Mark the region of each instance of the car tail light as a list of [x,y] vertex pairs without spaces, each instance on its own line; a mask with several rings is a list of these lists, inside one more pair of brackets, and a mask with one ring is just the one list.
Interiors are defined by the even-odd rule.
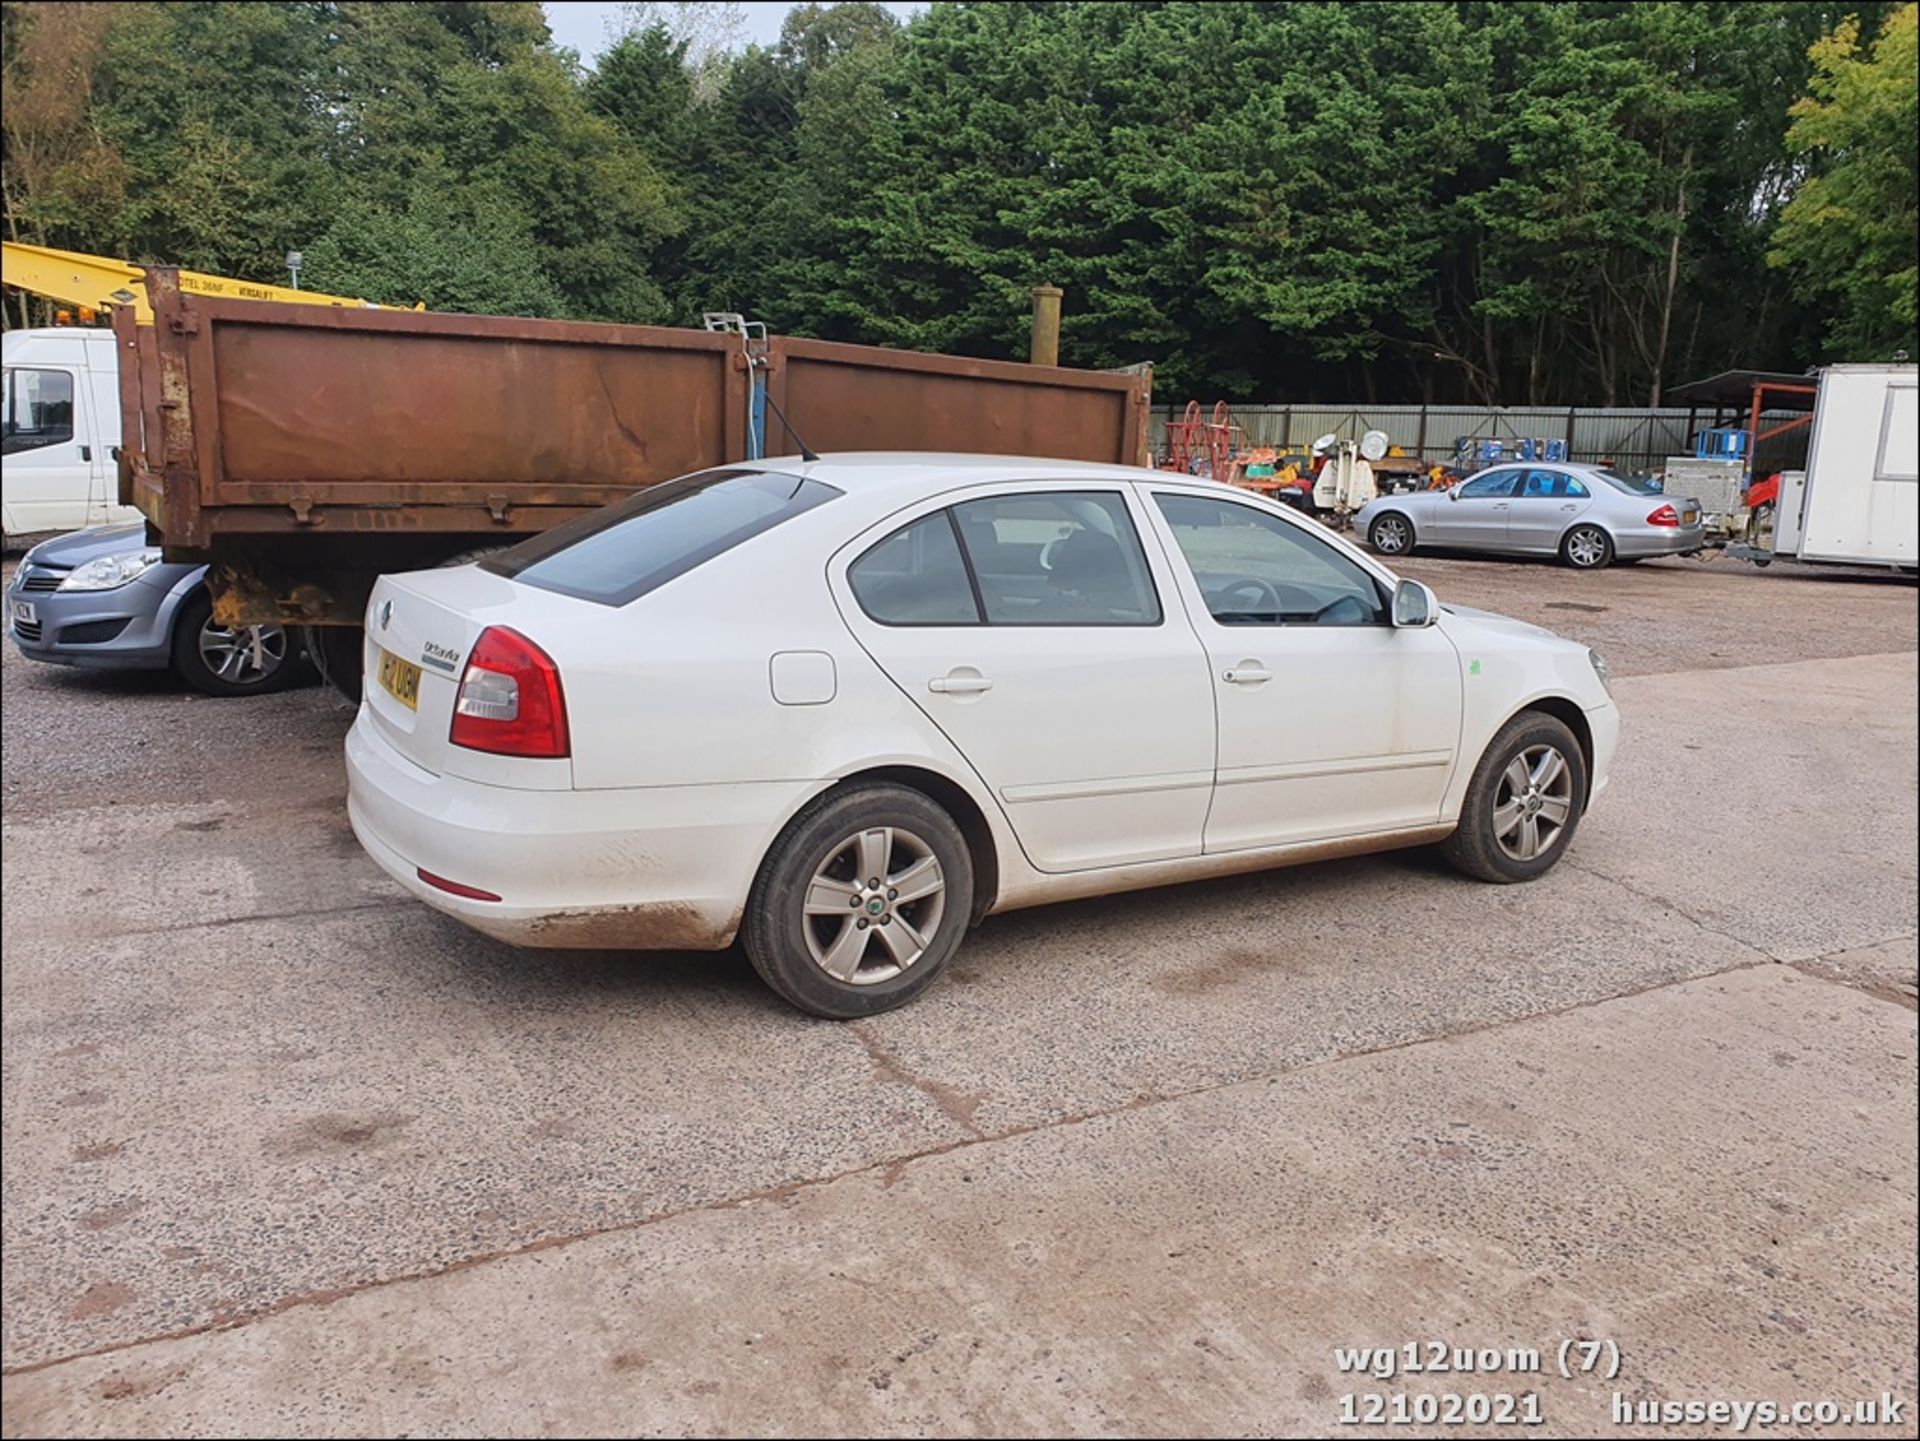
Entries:
[[1655,526],[1666,527],[1678,527],[1680,523],[1679,517],[1674,507],[1670,504],[1663,504],[1647,516],[1647,523]]
[[480,751],[520,757],[561,758],[570,755],[570,740],[563,692],[558,671],[551,658],[528,638],[507,627],[490,627],[481,633],[471,652],[457,693],[449,738],[452,744]]

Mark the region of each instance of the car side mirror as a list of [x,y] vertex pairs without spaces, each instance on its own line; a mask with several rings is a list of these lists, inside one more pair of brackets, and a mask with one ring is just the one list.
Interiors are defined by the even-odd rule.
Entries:
[[1437,619],[1439,608],[1437,597],[1430,587],[1420,582],[1409,579],[1401,579],[1393,594],[1391,620],[1394,628],[1423,628],[1432,626]]
[[1449,488],[1446,493],[1449,501],[1458,501],[1461,497],[1461,488],[1458,484]]

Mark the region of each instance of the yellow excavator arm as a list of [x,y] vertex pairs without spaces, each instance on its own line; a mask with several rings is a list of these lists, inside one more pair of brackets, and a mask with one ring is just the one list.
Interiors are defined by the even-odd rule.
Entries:
[[[132,304],[140,324],[151,324],[153,316],[144,288],[143,268],[120,260],[11,241],[0,242],[4,253],[0,276],[5,284],[74,305],[99,309]],[[362,308],[384,308],[363,300],[182,270],[178,273],[182,291],[191,294],[291,303]]]

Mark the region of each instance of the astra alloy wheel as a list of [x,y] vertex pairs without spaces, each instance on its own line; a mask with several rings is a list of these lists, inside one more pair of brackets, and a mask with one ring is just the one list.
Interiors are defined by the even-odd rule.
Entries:
[[227,627],[213,617],[211,597],[204,591],[184,602],[175,623],[172,647],[172,667],[185,683],[209,695],[225,697],[263,693],[284,688],[296,675],[302,648],[293,632],[278,625]]
[[1489,882],[1508,883],[1533,879],[1549,870],[1565,852],[1574,835],[1586,803],[1588,782],[1585,758],[1576,738],[1563,721],[1539,711],[1524,711],[1503,725],[1483,755],[1468,786],[1457,830],[1441,846],[1442,855],[1464,873]]
[[964,837],[947,813],[921,793],[892,785],[868,785],[830,794],[798,815],[776,842],[755,885],[742,926],[746,950],[764,980],[788,1001],[815,1014],[846,1020],[900,1006],[926,987],[957,949],[971,914],[973,869]]

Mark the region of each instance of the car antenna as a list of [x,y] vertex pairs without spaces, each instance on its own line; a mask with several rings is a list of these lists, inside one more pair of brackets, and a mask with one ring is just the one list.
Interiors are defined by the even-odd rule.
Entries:
[[765,396],[767,405],[772,409],[780,421],[785,431],[797,444],[804,462],[817,462],[820,457],[808,447],[805,441],[791,425],[778,405],[769,394]]

